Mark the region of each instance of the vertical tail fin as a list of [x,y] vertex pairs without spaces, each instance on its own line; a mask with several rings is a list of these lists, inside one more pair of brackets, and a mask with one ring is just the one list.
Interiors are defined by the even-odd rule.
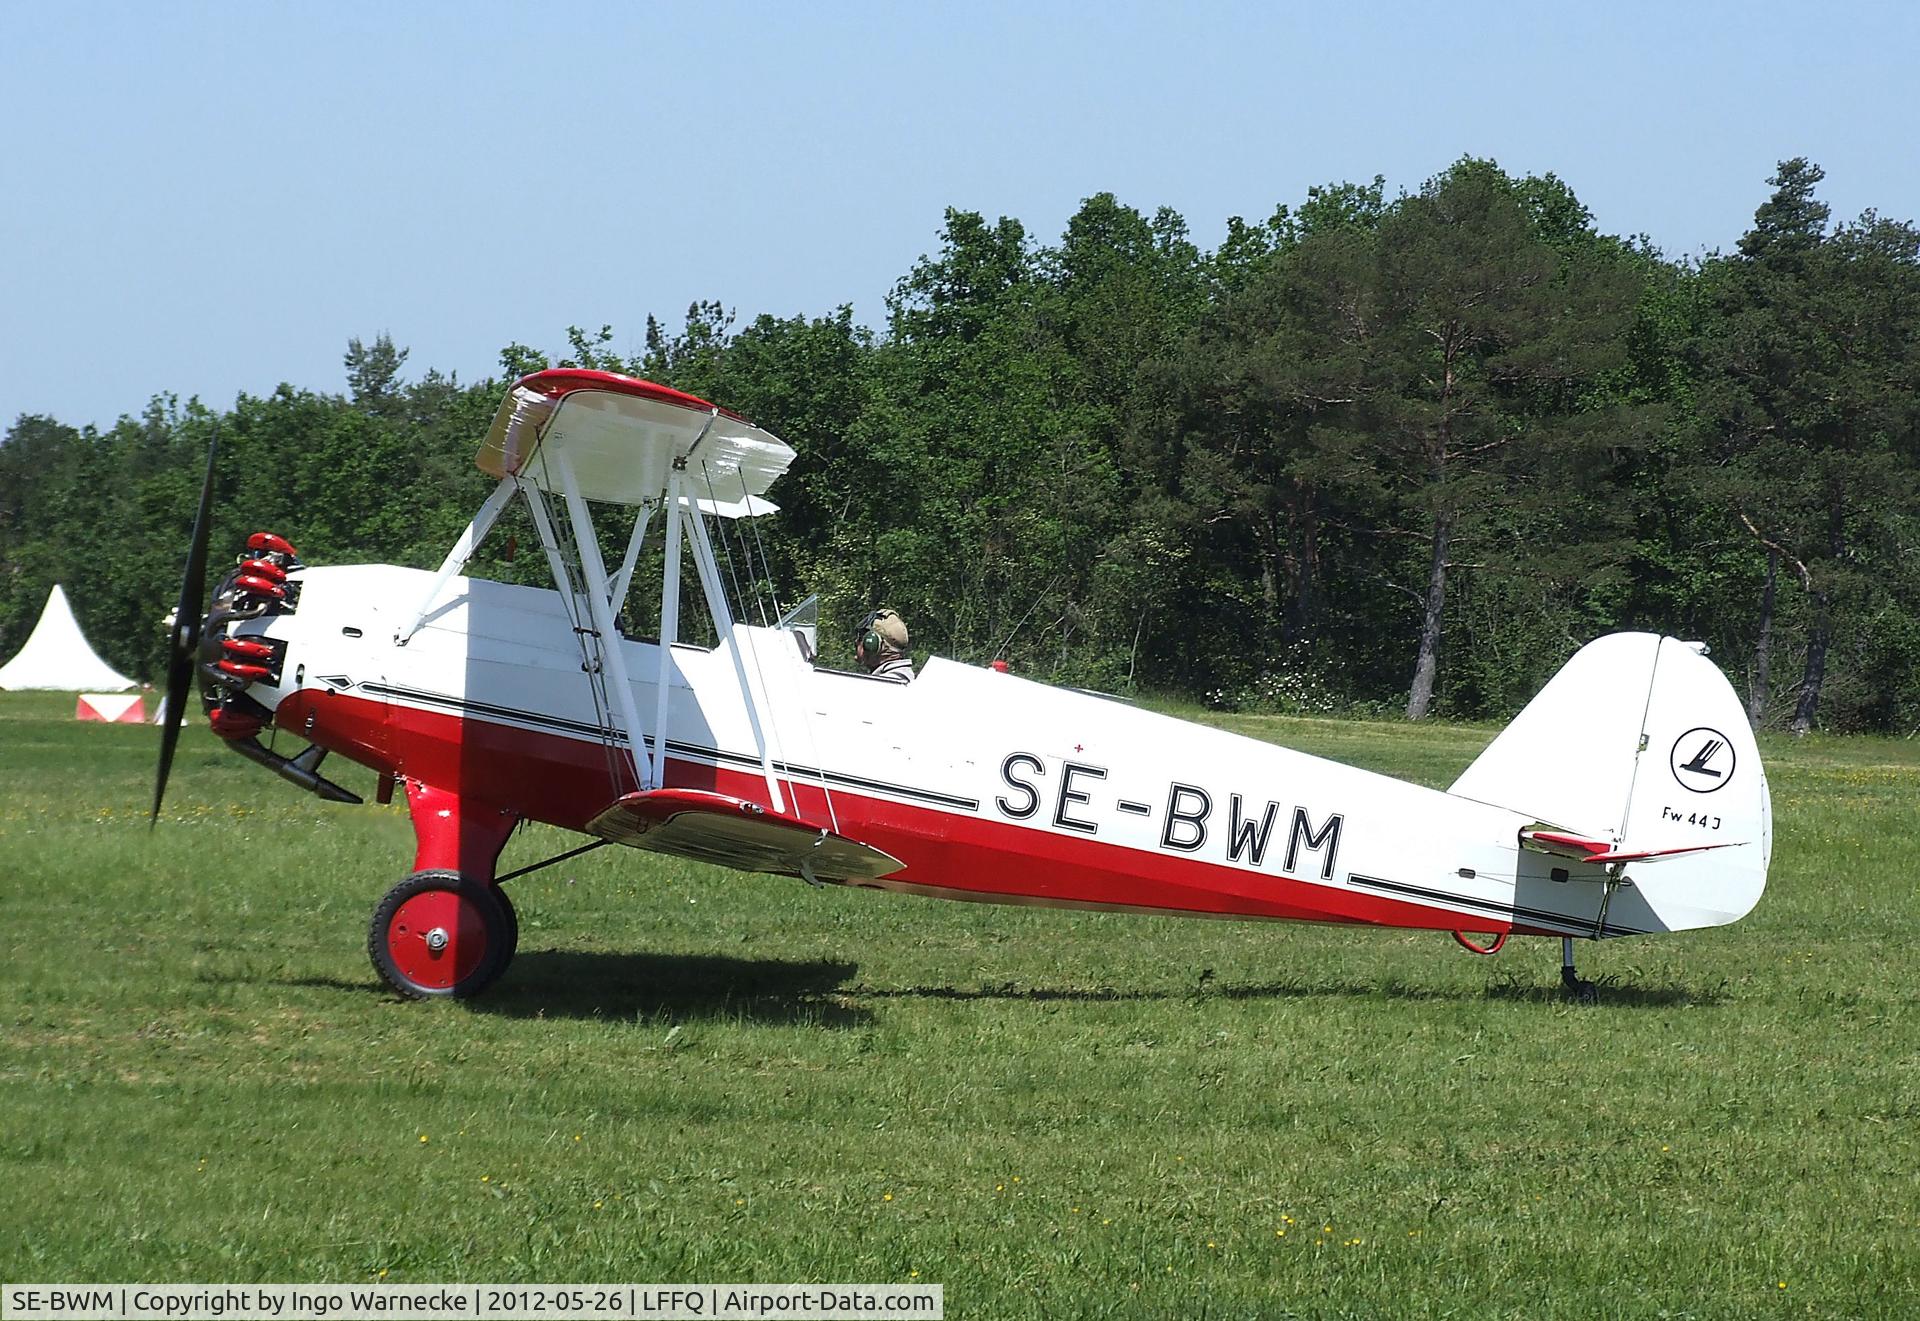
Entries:
[[1641,899],[1663,927],[1674,929],[1725,924],[1749,912],[1763,892],[1771,851],[1771,800],[1755,742],[1734,689],[1700,646],[1640,632],[1601,637],[1579,651],[1450,788],[1458,796],[1528,814],[1544,825],[1615,846],[1621,852],[1656,854],[1714,846],[1710,851],[1679,852],[1634,863],[1630,874]]

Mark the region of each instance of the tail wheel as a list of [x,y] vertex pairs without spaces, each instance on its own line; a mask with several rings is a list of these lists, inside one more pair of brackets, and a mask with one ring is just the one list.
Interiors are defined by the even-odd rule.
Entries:
[[367,949],[377,973],[396,991],[409,998],[470,997],[479,994],[499,976],[511,956],[517,924],[510,919],[497,888],[471,881],[450,870],[415,872],[390,890],[373,912]]

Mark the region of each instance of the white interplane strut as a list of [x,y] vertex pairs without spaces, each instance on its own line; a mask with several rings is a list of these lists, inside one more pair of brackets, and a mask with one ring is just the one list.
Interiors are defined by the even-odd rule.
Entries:
[[652,501],[641,504],[621,567],[609,594],[609,602],[617,613],[628,592],[639,554],[644,545],[645,537],[653,507]]
[[654,777],[648,787],[660,787],[664,773],[666,754],[666,735],[673,668],[672,645],[677,640],[681,541],[681,522],[677,514],[682,485],[681,473],[676,467],[668,476],[665,499],[668,516],[665,521],[665,561],[662,578],[656,718],[654,737]]
[[[614,684],[629,752],[639,780],[639,735],[641,728],[633,691],[625,666],[623,640],[614,625],[606,571],[589,514],[567,455],[563,451],[550,460],[560,479],[586,585],[588,605],[601,644],[598,650]],[[643,782],[644,787],[658,787],[664,761],[652,768],[654,777]],[[557,585],[565,591],[564,581]]]
[[463,571],[509,502],[518,483],[513,476],[501,479],[445,557],[432,584],[409,623],[395,635],[395,644],[404,646],[420,628],[449,581]]

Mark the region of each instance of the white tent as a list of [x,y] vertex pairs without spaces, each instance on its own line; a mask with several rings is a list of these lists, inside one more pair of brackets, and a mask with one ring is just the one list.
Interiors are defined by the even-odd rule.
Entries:
[[134,687],[134,682],[119,674],[98,657],[82,633],[61,586],[54,585],[39,620],[21,650],[5,665],[0,667],[0,690],[45,689],[67,691],[124,689]]

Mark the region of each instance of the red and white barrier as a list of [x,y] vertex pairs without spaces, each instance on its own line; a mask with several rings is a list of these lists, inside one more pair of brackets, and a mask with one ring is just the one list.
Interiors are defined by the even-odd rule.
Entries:
[[145,723],[146,716],[143,697],[138,694],[80,694],[77,700],[75,716],[77,720],[113,723]]

